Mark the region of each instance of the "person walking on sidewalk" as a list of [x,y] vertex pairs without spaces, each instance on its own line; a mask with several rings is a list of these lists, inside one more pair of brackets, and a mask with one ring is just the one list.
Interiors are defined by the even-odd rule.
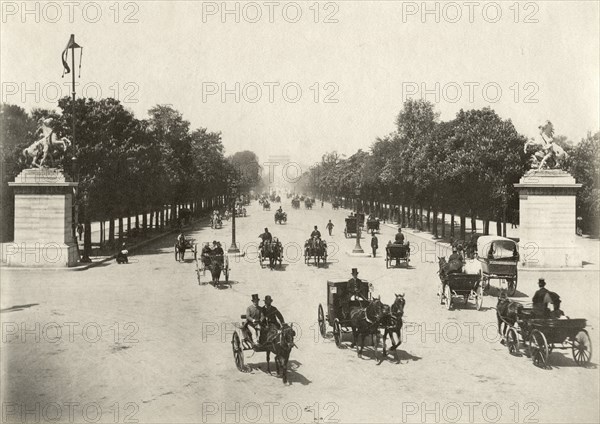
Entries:
[[333,225],[330,219],[326,226],[326,228],[328,231],[330,236],[332,236],[332,230],[334,226],[334,223]]
[[378,248],[378,239],[376,236],[374,231],[372,231],[371,245],[373,258],[377,257],[376,256],[376,251]]

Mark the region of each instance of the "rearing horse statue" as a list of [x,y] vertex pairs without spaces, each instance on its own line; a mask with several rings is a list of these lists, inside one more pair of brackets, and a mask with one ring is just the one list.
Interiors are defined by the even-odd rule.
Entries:
[[526,154],[528,146],[537,146],[537,151],[532,156],[532,165],[535,166],[537,165],[537,169],[540,170],[547,166],[549,160],[553,159],[553,164],[552,168],[559,168],[564,161],[568,158],[568,155],[563,148],[554,141],[554,131],[553,124],[548,120],[545,125],[539,126],[540,134],[543,143],[539,143],[532,139],[528,140],[524,145],[524,151]]
[[22,151],[23,156],[27,159],[32,158],[31,168],[42,168],[49,157],[52,159],[52,155],[51,150],[53,146],[61,146],[62,150],[65,152],[72,142],[66,137],[58,138],[51,127],[52,122],[52,118],[48,118],[46,119],[40,118],[39,123],[40,125],[35,134],[42,133],[42,137],[33,143]]

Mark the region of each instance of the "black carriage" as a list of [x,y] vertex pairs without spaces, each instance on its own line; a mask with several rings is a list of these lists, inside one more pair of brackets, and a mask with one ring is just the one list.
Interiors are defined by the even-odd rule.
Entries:
[[305,242],[304,250],[304,254],[305,264],[309,265],[312,259],[314,265],[318,266],[319,268],[321,263],[326,264],[327,262],[327,245],[325,241],[321,239],[310,239]]
[[198,259],[197,258],[197,244],[194,238],[187,238],[182,241],[177,239],[174,246],[175,260],[178,261],[184,260],[185,250],[191,250],[194,256],[194,260]]
[[344,234],[346,238],[352,237],[352,235],[357,235],[359,230],[358,231],[359,226],[357,217],[356,216],[353,216],[345,218],[345,223]]
[[[344,316],[344,303],[347,296],[347,280],[335,280],[333,281],[327,281],[327,311],[326,315],[321,303],[318,307],[318,322],[320,334],[325,338],[327,331],[327,323],[333,330],[333,335],[336,345],[341,348],[344,334],[352,334],[352,331],[349,318]],[[371,300],[371,294],[369,281],[361,280],[359,291],[362,296],[367,300]],[[351,300],[349,304],[350,308],[363,306],[359,300]],[[370,341],[374,344],[374,340]]]
[[499,280],[501,287],[506,283],[508,296],[513,296],[516,291],[518,279],[518,272],[517,267],[519,259],[518,248],[517,243],[510,239],[498,236],[481,236],[477,241],[477,259],[481,264],[482,280],[482,284],[484,291],[488,291],[492,279]]
[[299,209],[300,207],[300,200],[297,198],[293,198],[291,202],[293,210],[294,209]]
[[481,282],[481,276],[479,273],[471,274],[461,272],[449,273],[439,271],[440,283],[438,293],[441,304],[445,304],[449,311],[456,303],[453,298],[462,296],[465,306],[469,300],[475,300],[476,310],[480,310],[483,302],[483,288]]
[[282,224],[287,222],[287,214],[284,212],[276,211],[274,217],[276,225],[277,223]]
[[306,198],[304,202],[305,202],[305,208],[308,209],[312,209],[313,203],[311,199],[310,198]]
[[263,209],[263,211],[269,211],[271,210],[269,201],[267,200],[265,200],[262,205]]
[[592,344],[588,333],[585,329],[587,323],[585,319],[533,318],[533,309],[522,309],[514,325],[510,325],[504,320],[505,328],[504,334],[509,354],[518,355],[521,347],[525,347],[527,355],[531,358],[536,366],[546,367],[549,354],[555,349],[571,349],[574,361],[579,366],[585,366],[589,364],[592,354]]
[[380,223],[379,219],[375,218],[373,219],[368,219],[367,222],[367,230],[370,234],[374,232],[379,233],[380,231]]
[[405,263],[407,268],[409,266],[410,258],[410,245],[408,242],[404,244],[388,244],[386,247],[386,256],[385,260],[387,269],[393,266],[392,264],[395,260],[395,266],[399,266],[401,263]]
[[340,206],[337,200],[334,200],[332,204],[332,208],[335,210],[338,210]]

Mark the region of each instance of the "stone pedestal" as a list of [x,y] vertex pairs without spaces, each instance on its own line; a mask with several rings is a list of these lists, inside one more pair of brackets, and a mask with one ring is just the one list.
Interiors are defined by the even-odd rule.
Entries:
[[530,170],[522,177],[519,183],[514,185],[519,192],[520,236],[521,260],[523,267],[557,268],[570,267],[582,267],[581,257],[576,247],[576,192],[581,187],[569,173],[561,170]]
[[75,265],[78,261],[77,247],[72,236],[72,219],[73,189],[79,184],[72,181],[68,175],[57,169],[41,168],[43,169],[27,169],[21,172],[9,186],[13,187],[15,196],[15,243],[8,243],[6,250],[6,261],[9,266],[36,267],[67,267]]

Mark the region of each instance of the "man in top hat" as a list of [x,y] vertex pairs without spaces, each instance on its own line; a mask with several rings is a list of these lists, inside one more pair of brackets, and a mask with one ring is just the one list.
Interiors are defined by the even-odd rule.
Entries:
[[[250,341],[254,345],[259,341],[260,329],[260,323],[262,319],[262,309],[259,305],[259,298],[258,294],[253,294],[251,298],[252,304],[247,308],[246,315],[246,321],[245,326],[248,331],[250,337]],[[252,332],[250,328],[254,329],[255,337],[253,341],[252,336],[253,338]]]
[[270,295],[266,295],[264,301],[265,305],[262,309],[262,319],[266,329],[267,328],[272,325],[279,329],[280,329],[285,322],[283,317],[279,310],[274,306],[272,304],[272,298]]
[[321,234],[316,225],[315,224],[314,229],[311,233],[311,238],[313,238],[315,237],[320,239],[321,238]]
[[533,306],[533,310],[536,316],[543,317],[549,312],[547,308],[547,304],[550,300],[549,295],[550,291],[545,288],[546,283],[544,278],[539,278],[538,283],[539,289],[535,293],[532,299]]
[[464,260],[463,256],[459,252],[457,247],[452,247],[452,253],[448,259],[448,268],[447,273],[458,273],[462,272],[464,264]]
[[353,298],[364,299],[364,298],[360,292],[360,288],[363,281],[358,278],[358,272],[357,268],[352,268],[351,275],[352,273],[352,278],[348,280],[346,288],[347,288],[346,296],[344,297],[342,307],[343,312],[346,317],[349,318],[350,308],[350,303]]

